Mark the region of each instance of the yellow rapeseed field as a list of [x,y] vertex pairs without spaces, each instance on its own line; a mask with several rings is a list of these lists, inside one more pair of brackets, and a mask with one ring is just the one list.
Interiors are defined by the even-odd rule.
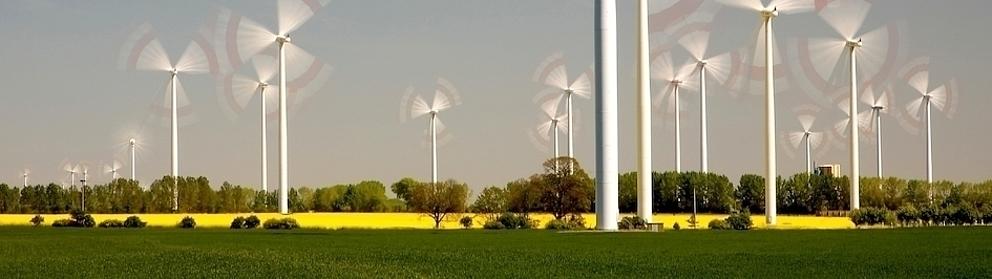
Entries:
[[[329,229],[352,228],[380,229],[405,228],[426,229],[433,228],[433,220],[425,215],[414,213],[294,213],[285,217],[295,218],[302,227]],[[236,216],[248,216],[253,214],[246,213],[242,214],[136,214],[151,227],[174,227],[186,215],[194,218],[198,227],[219,227],[226,228]],[[771,228],[778,229],[843,229],[854,228],[853,224],[847,217],[783,216],[779,216],[777,225]],[[684,229],[690,229],[688,222],[690,214],[655,214],[653,222],[662,222],[667,230],[676,222]],[[29,220],[35,215],[23,214],[1,214],[0,225],[30,225]],[[133,214],[95,214],[93,216],[97,223],[109,219],[123,220]],[[462,227],[457,223],[462,214],[452,215],[441,224],[443,229],[456,229]],[[698,228],[706,228],[709,221],[715,218],[725,218],[727,215],[700,214]],[[767,228],[764,217],[760,215],[752,215],[755,228]],[[532,214],[531,217],[537,220],[542,226],[553,217],[549,214]],[[54,220],[68,218],[67,214],[55,215],[48,214],[44,215],[46,227]],[[285,216],[276,213],[262,213],[256,214],[262,221]],[[595,214],[584,214],[587,226],[591,227],[595,226]],[[475,228],[481,228],[482,216],[476,218]]]

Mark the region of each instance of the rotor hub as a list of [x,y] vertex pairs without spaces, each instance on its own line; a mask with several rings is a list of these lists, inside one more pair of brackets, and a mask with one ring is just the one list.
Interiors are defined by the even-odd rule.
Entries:
[[767,9],[762,11],[761,12],[762,17],[767,18],[773,18],[778,16],[779,14],[776,6],[771,9]]
[[291,42],[291,38],[287,35],[280,35],[282,36],[277,36],[276,41],[280,43],[287,43]]
[[862,38],[857,40],[851,40],[847,42],[847,46],[851,48],[859,48],[863,46]]

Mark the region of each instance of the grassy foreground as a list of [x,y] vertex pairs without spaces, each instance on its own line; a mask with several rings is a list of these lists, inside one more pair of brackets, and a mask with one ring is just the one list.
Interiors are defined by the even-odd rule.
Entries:
[[176,229],[66,229],[18,227],[0,227],[0,278],[100,277],[128,278],[139,277],[252,278],[313,277],[432,277],[537,278],[560,277],[586,278],[733,277],[775,277],[798,278],[821,277],[889,277],[893,278],[982,277],[992,274],[992,227],[856,230],[762,230],[747,232],[713,231],[668,231],[660,233],[558,233],[546,231],[416,230],[360,230],[236,231],[221,229],[180,230]]

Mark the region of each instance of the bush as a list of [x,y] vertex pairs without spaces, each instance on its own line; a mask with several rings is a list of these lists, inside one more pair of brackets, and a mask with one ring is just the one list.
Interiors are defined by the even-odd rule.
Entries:
[[906,205],[899,208],[896,212],[896,217],[899,222],[902,226],[911,226],[916,224],[920,222],[921,216],[921,212],[911,205]]
[[76,210],[71,213],[70,219],[73,227],[79,227],[90,228],[95,227],[96,223],[93,217],[83,211]]
[[920,209],[920,218],[921,222],[925,225],[935,225],[938,223],[940,208],[934,205],[930,205]]
[[982,212],[982,223],[986,225],[988,225],[992,224],[992,204],[984,204],[981,209],[980,207],[980,212]]
[[896,221],[896,215],[885,209],[870,207],[863,208],[852,210],[849,217],[856,226],[871,225],[893,225]]
[[138,216],[134,216],[132,215],[125,219],[124,223],[123,221],[123,226],[126,228],[144,228],[147,224],[148,223],[142,221]]
[[59,219],[53,222],[52,223],[52,227],[72,227],[73,225],[72,221],[68,219]]
[[681,228],[678,222],[675,222],[672,227],[673,229],[673,230],[677,231],[681,229]]
[[619,229],[624,230],[641,230],[646,229],[646,225],[647,225],[645,220],[637,216],[628,216],[622,218],[618,225]]
[[285,218],[275,218],[266,220],[262,226],[266,229],[283,229],[287,230],[299,228],[300,227],[296,220],[292,218],[287,217]]
[[108,219],[99,223],[98,227],[103,228],[122,228],[124,227],[124,223],[122,221],[114,219]]
[[972,225],[976,223],[981,220],[982,216],[981,212],[971,204],[964,204],[952,215],[953,223],[957,225],[966,225],[964,224]]
[[750,215],[748,211],[733,213],[727,217],[725,221],[727,226],[734,230],[750,230],[753,225]]
[[550,230],[582,230],[586,229],[584,219],[577,215],[573,215],[562,219],[554,219],[550,221],[545,225],[545,229]]
[[40,215],[35,215],[30,221],[31,224],[36,227],[43,223],[44,223],[44,218]]
[[241,229],[244,227],[245,219],[244,217],[239,216],[235,218],[234,218],[230,226],[231,229]]
[[196,227],[196,223],[194,219],[190,216],[186,216],[179,222],[178,226],[179,228],[188,229],[192,229]]
[[531,229],[537,227],[536,221],[529,218],[525,215],[522,215],[510,213],[505,213],[498,217],[496,221],[502,223],[505,229]]
[[492,220],[487,222],[483,225],[483,229],[490,230],[501,230],[506,229],[506,226],[501,222],[497,220]]
[[725,221],[721,219],[712,219],[709,223],[708,225],[709,229],[714,230],[728,230],[732,229],[730,225]]
[[460,224],[466,229],[468,229],[472,227],[473,221],[472,217],[468,216],[463,216],[459,221]]
[[248,229],[254,229],[259,227],[261,223],[260,219],[256,216],[252,215],[244,219],[244,221],[243,228]]

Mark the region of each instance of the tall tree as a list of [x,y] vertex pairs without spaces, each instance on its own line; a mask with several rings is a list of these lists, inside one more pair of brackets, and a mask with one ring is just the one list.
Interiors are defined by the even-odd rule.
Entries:
[[432,218],[435,223],[435,229],[440,228],[440,223],[451,214],[465,212],[468,195],[468,185],[452,180],[448,180],[440,183],[421,183],[414,186],[410,192],[410,204],[411,208],[420,213],[425,214]]
[[593,194],[590,190],[594,188],[592,180],[579,165],[578,161],[573,158],[567,157],[559,157],[543,162],[544,173],[541,177],[543,181],[540,200],[543,204],[545,210],[552,214],[555,219],[561,219],[568,215],[577,215],[588,211],[590,206]]

